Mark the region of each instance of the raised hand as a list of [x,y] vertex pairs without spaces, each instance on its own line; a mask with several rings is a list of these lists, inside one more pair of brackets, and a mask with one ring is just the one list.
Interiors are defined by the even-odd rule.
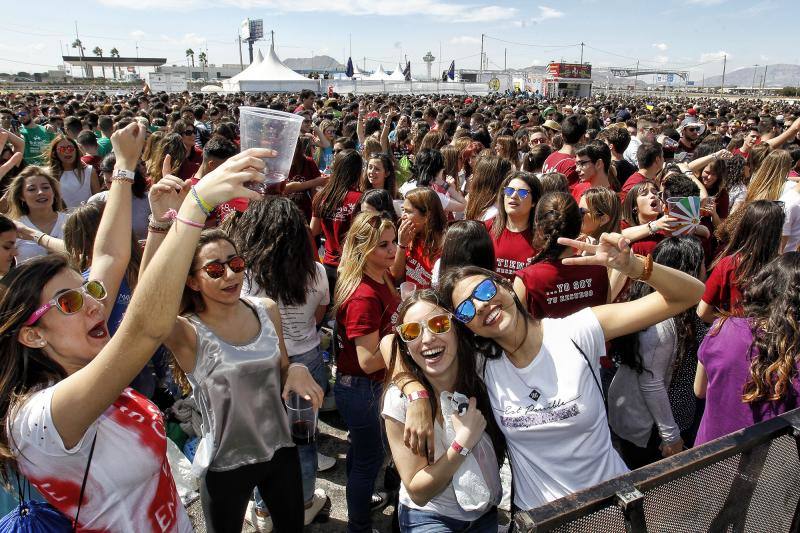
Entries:
[[116,167],[126,170],[135,170],[144,146],[146,135],[146,128],[137,122],[133,122],[124,128],[116,131],[112,134],[111,139],[114,154],[116,155]]
[[195,186],[197,192],[210,206],[215,206],[234,198],[246,198],[252,200],[257,200],[263,198],[260,193],[245,187],[244,183],[251,182],[263,183],[265,177],[264,172],[266,165],[262,158],[269,158],[274,157],[278,154],[273,150],[265,148],[250,148],[230,158],[210,173],[204,176]]
[[409,246],[413,239],[416,232],[413,223],[408,219],[402,219],[399,226],[398,231],[398,244],[402,246]]
[[574,248],[590,255],[577,256],[563,259],[562,263],[566,265],[597,265],[615,269],[627,275],[632,274],[631,270],[635,265],[633,257],[634,255],[628,240],[618,233],[603,233],[596,244],[565,238],[558,238],[559,244]]

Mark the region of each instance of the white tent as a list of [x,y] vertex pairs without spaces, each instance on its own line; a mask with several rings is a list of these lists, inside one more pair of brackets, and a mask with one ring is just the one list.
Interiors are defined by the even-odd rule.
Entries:
[[273,44],[271,45],[268,55],[258,62],[254,61],[249,67],[236,76],[223,82],[225,89],[229,91],[260,92],[295,92],[306,88],[319,91],[319,82],[308,78],[294,71],[282,63],[275,53]]
[[364,78],[364,79],[372,81],[372,80],[379,81],[383,81],[392,79],[385,71],[382,65],[380,65],[379,70],[369,76]]
[[403,73],[403,68],[399,65],[398,64],[398,68],[393,71],[391,75],[388,76],[387,80],[398,81],[405,81],[405,76]]

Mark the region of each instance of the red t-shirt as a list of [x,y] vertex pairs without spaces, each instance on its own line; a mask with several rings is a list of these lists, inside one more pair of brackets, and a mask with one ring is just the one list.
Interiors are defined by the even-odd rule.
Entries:
[[100,165],[103,158],[99,156],[95,155],[88,155],[88,154],[81,157],[81,161],[85,164],[93,167],[95,171],[99,174],[100,170]]
[[743,157],[743,158],[747,160],[750,156],[750,151],[746,152],[742,152],[740,148],[734,148],[731,153],[735,156],[735,155],[739,155]]
[[406,262],[405,277],[404,281],[414,283],[418,289],[423,289],[431,287],[432,272],[433,266],[438,256],[430,257],[425,256],[422,241],[415,241],[415,243],[406,250]]
[[637,171],[630,175],[630,177],[625,181],[619,194],[620,200],[623,202],[627,194],[633,187],[647,179],[646,176]]
[[580,181],[570,188],[571,193],[576,202],[580,202],[581,197],[585,191],[592,187],[591,183],[587,181]]
[[485,224],[492,238],[494,247],[496,264],[495,271],[512,282],[516,272],[528,266],[538,252],[532,245],[532,232],[530,228],[522,232],[514,232],[505,227],[499,238],[495,239],[491,231],[495,219],[489,219]]
[[563,174],[567,177],[570,187],[579,181],[579,176],[576,167],[575,156],[562,153],[563,152],[553,152],[545,161],[542,170],[543,173],[554,172],[559,172]]
[[530,313],[536,318],[563,318],[584,308],[607,303],[609,284],[607,268],[596,265],[563,265],[561,260],[554,261],[549,259],[530,265],[515,274],[523,281],[527,292],[527,306]]
[[381,370],[367,375],[360,367],[356,352],[355,339],[378,330],[380,338],[392,332],[392,328],[396,325],[397,317],[396,311],[399,304],[399,298],[396,292],[389,284],[377,282],[365,274],[361,282],[350,297],[338,308],[336,319],[338,324],[337,333],[337,345],[339,350],[337,358],[337,369],[341,374],[348,375],[366,377],[374,381],[383,381],[385,370]]
[[[290,170],[288,182],[304,182],[319,177],[321,174],[317,165],[312,157],[304,156],[295,169],[294,165]],[[310,222],[312,214],[312,199],[315,191],[311,189],[305,190],[287,195],[300,209],[306,217],[306,220]]]
[[707,304],[721,310],[734,314],[742,317],[743,311],[741,303],[742,296],[738,286],[734,281],[736,268],[739,262],[737,255],[730,255],[722,258],[717,264],[712,271],[706,282],[706,287],[702,299]]
[[342,203],[336,210],[332,218],[325,218],[321,220],[321,226],[325,239],[323,264],[338,267],[341,255],[344,239],[352,221],[354,211],[357,206],[362,194],[360,191],[348,191],[345,196]]
[[202,150],[196,146],[193,146],[192,150],[181,165],[177,174],[181,179],[186,180],[191,179],[197,172],[203,160]]

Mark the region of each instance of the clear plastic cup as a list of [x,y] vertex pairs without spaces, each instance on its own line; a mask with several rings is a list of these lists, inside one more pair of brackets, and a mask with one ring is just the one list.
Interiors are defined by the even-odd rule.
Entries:
[[304,445],[313,443],[315,439],[315,435],[317,419],[317,412],[314,408],[312,402],[295,393],[291,392],[286,402],[289,424],[292,438],[294,443],[300,445]]
[[269,148],[277,152],[277,156],[272,158],[266,158],[266,178],[263,184],[253,184],[251,188],[263,194],[268,185],[279,183],[286,180],[290,169],[299,135],[303,117],[299,115],[268,109],[244,106],[239,108],[240,118],[239,122],[241,145],[242,150],[253,148]]
[[400,288],[401,300],[404,300],[413,295],[417,288],[415,283],[411,282],[404,282],[400,284]]

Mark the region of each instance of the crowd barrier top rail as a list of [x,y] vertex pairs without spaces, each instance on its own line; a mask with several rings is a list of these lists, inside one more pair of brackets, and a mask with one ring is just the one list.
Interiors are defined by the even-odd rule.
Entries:
[[588,532],[707,531],[800,532],[800,408],[747,428],[531,510],[520,511],[515,514],[515,527],[520,533],[559,532]]

